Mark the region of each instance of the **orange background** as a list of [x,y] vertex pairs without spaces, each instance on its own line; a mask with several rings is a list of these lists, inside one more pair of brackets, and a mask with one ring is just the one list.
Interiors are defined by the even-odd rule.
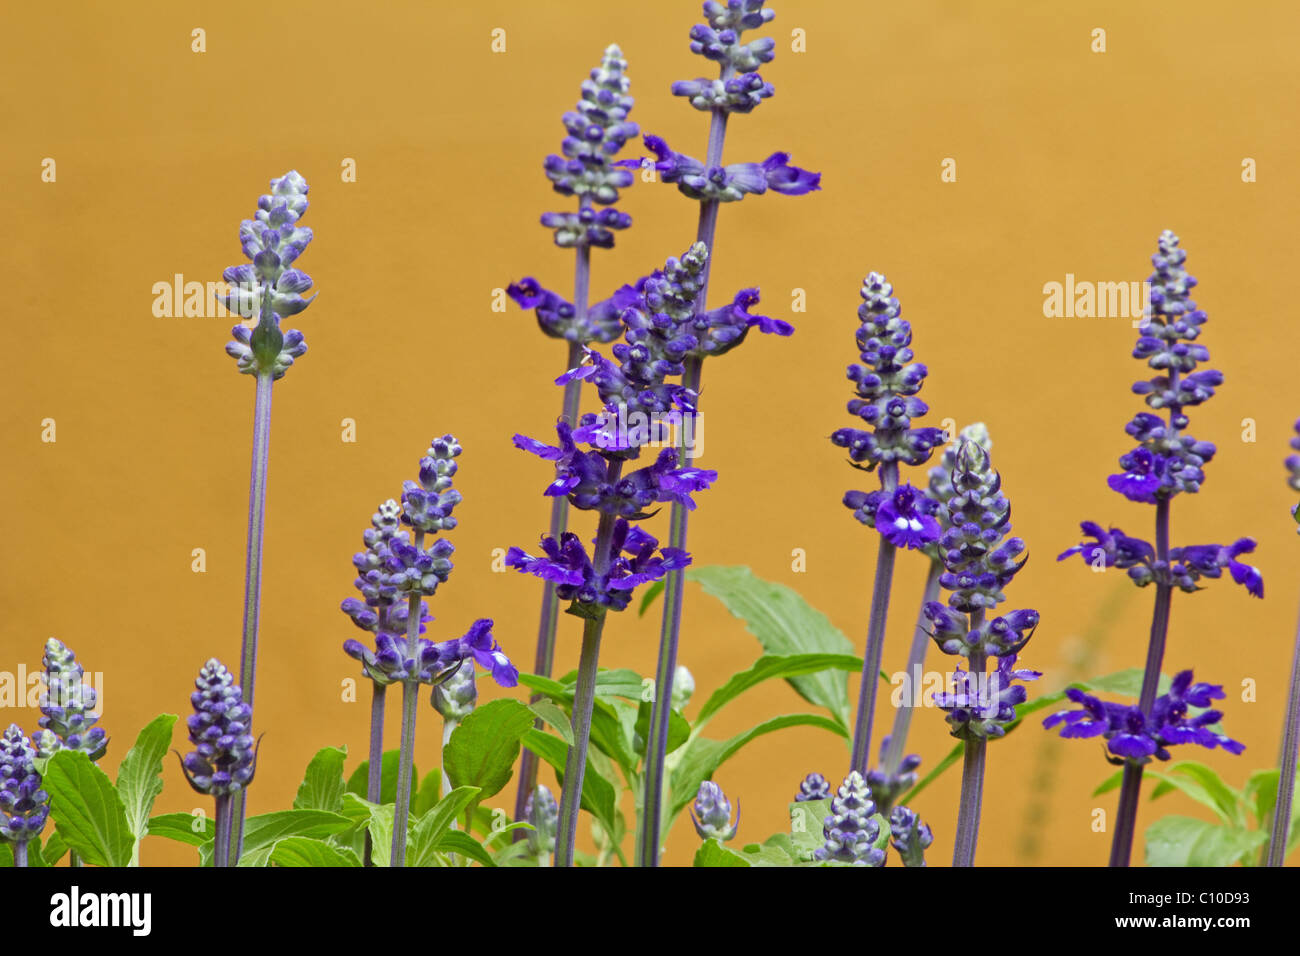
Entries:
[[[546,466],[510,446],[512,432],[545,436],[558,409],[563,344],[541,337],[530,314],[491,311],[493,290],[529,273],[558,291],[570,288],[573,253],[553,247],[536,216],[573,203],[552,193],[540,169],[603,46],[618,41],[630,61],[636,122],[688,153],[703,155],[707,118],[668,94],[670,81],[714,72],[686,49],[698,4],[545,3],[227,3],[25,4],[0,34],[5,77],[0,205],[9,320],[0,426],[9,464],[0,480],[5,551],[0,667],[38,669],[43,640],[57,635],[104,677],[110,772],[151,715],[186,711],[193,674],[210,654],[237,665],[253,383],[224,354],[227,319],[153,317],[153,282],[215,279],[240,257],[236,230],[272,177],[297,168],[311,183],[313,242],[302,262],[322,297],[298,320],[312,350],[275,389],[257,726],[265,735],[252,812],[287,806],[307,760],[319,747],[347,743],[354,764],[366,747],[367,702],[341,703],[339,683],[357,672],[339,645],[356,631],[336,607],[352,591],[350,558],[377,502],[397,494],[432,436],[451,431],[462,440],[457,572],[433,602],[435,637],[451,637],[485,614],[516,661],[531,665],[539,585],[491,568],[493,548],[533,544],[547,523]],[[1031,561],[1010,589],[1011,605],[1038,607],[1044,622],[1021,660],[1046,672],[1033,695],[1059,688],[1082,653],[1092,674],[1142,664],[1152,594],[1053,560],[1088,517],[1148,536],[1153,513],[1106,490],[1137,400],[1128,319],[1044,319],[1044,282],[1145,280],[1160,229],[1180,233],[1210,321],[1203,339],[1228,379],[1218,398],[1192,413],[1194,435],[1220,445],[1203,494],[1176,502],[1175,544],[1257,537],[1269,598],[1257,602],[1229,582],[1175,600],[1167,671],[1187,666],[1228,688],[1226,728],[1250,747],[1242,757],[1196,752],[1236,785],[1275,758],[1296,609],[1291,557],[1297,546],[1281,461],[1300,400],[1291,378],[1296,156],[1295,4],[923,2],[775,2],[776,98],[730,124],[725,161],[760,160],[779,148],[824,175],[824,192],[798,199],[770,195],[723,208],[712,284],[714,303],[743,285],[762,284],[766,311],[797,324],[793,339],[759,338],[705,370],[706,465],[722,473],[692,519],[690,544],[699,564],[743,564],[796,588],[862,647],[876,541],[839,503],[846,487],[870,487],[826,437],[845,424],[860,278],[879,269],[894,283],[929,377],[930,422],[985,420]],[[1096,744],[1059,741],[1030,726],[991,748],[980,863],[1102,864],[1110,836],[1092,832],[1092,788],[1109,773]],[[786,804],[806,771],[841,776],[847,752],[830,734],[799,728],[760,739],[715,778],[744,806],[742,838],[758,840],[786,826]],[[594,259],[593,298],[679,254],[694,237],[696,205],[659,183],[630,188],[620,204],[637,223]],[[759,653],[743,626],[691,584],[682,654],[703,698]],[[609,625],[601,664],[652,672],[658,619],[624,614]],[[901,668],[925,569],[918,555],[900,556],[885,668]],[[769,715],[807,709],[783,683],[735,703],[709,732],[731,734]],[[951,772],[915,805],[936,831],[933,862],[949,860],[959,774]],[[951,746],[939,712],[917,716],[912,747],[932,766]],[[205,806],[170,763],[158,812]],[[144,843],[144,863],[191,863],[194,851],[156,839]],[[436,765],[437,721],[422,706],[419,767]],[[1141,822],[1201,809],[1176,795],[1144,809]],[[576,663],[577,621],[563,620],[559,670]],[[687,863],[696,839],[679,820],[667,859]],[[41,419],[57,419],[57,444],[40,442]],[[943,158],[957,159],[958,182],[939,182]],[[1089,52],[1093,27],[1107,30],[1107,53]],[[807,290],[807,313],[789,314],[793,289]],[[1258,183],[1241,182],[1242,158],[1258,161]],[[339,181],[344,157],[357,160],[358,182]],[[358,442],[341,442],[341,419],[357,420]],[[40,181],[42,158],[57,160],[57,183]],[[807,573],[791,571],[791,549],[807,549]],[[191,53],[192,28],[206,29],[207,53]],[[490,52],[494,27],[507,30],[507,53]],[[807,53],[789,51],[793,28],[806,30]],[[190,571],[195,547],[207,549],[207,573]],[[1257,680],[1258,702],[1241,702],[1239,686]],[[1245,418],[1258,423],[1256,443],[1240,440]],[[1094,622],[1108,600],[1117,610],[1105,627]],[[35,712],[0,715],[33,728]]]

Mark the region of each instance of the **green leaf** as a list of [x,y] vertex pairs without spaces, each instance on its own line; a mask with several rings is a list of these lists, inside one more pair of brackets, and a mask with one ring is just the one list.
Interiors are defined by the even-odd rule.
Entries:
[[1216,867],[1229,866],[1260,847],[1267,839],[1267,834],[1256,830],[1247,830],[1234,826],[1220,825],[1182,816],[1166,816],[1146,828],[1146,861],[1149,866],[1195,867],[1199,866]]
[[321,838],[346,830],[351,822],[342,814],[319,810],[301,809],[282,810],[250,817],[246,821],[244,840],[244,852],[267,846],[285,838],[296,836],[311,838]]
[[411,815],[417,819],[421,817],[436,805],[441,798],[442,788],[442,773],[440,768],[436,768],[427,773],[419,785],[412,800],[410,811]]
[[210,843],[215,837],[215,822],[206,816],[178,812],[151,817],[148,824],[149,835],[162,837],[198,847],[206,843]]
[[727,848],[716,840],[711,838],[705,841],[695,855],[693,867],[749,867],[753,864],[741,854]]
[[[269,860],[272,865],[284,867],[361,867],[361,861],[351,849],[337,847],[323,841],[302,837],[289,837],[276,842],[270,851]],[[340,794],[340,806],[343,799]]]
[[521,736],[533,728],[534,713],[518,700],[504,698],[495,700],[477,708],[456,727],[443,751],[443,768],[455,788],[472,787],[479,789],[478,799],[485,799],[499,792],[509,781],[513,773],[513,765],[519,755]]
[[309,763],[293,804],[293,808],[307,810],[320,810],[336,813],[340,812],[346,785],[343,778],[343,768],[347,753],[347,748],[328,747],[319,750]]
[[[720,600],[733,615],[744,620],[748,629],[758,640],[767,654],[783,656],[802,653],[853,654],[854,646],[821,612],[811,606],[793,589],[757,578],[748,567],[711,566],[689,569],[686,577],[701,584],[706,592]],[[848,725],[849,715],[846,673],[832,670],[789,678],[789,684],[806,700],[829,711],[842,727]]]
[[1104,781],[1092,792],[1092,796],[1096,797],[1112,791],[1120,787],[1122,783],[1123,771],[1122,769],[1112,774]]
[[450,830],[451,825],[467,807],[481,797],[479,789],[472,786],[462,786],[453,790],[419,820],[410,832],[407,866],[422,867],[434,865],[433,857],[438,851],[438,845],[444,834]]
[[49,835],[40,849],[44,864],[48,867],[54,867],[70,849],[57,831]]
[[[395,804],[398,774],[399,750],[389,750],[382,755],[381,768],[381,780],[379,804]],[[367,789],[369,760],[362,762],[349,778],[345,791],[366,799]],[[411,782],[413,803],[416,792],[416,784],[420,778],[417,767],[413,766]]]
[[443,834],[438,843],[437,848],[439,852],[448,853],[456,853],[478,862],[485,867],[496,867],[498,864],[479,842],[469,835],[459,830],[448,830]]
[[395,809],[392,804],[379,805],[370,803],[352,792],[344,794],[342,815],[349,821],[353,832],[359,829],[368,830],[372,839],[372,862],[375,867],[387,867],[390,861]]
[[542,699],[529,705],[529,709],[540,719],[553,728],[564,740],[566,744],[573,745],[574,738],[570,719],[566,712],[549,699]]
[[[594,767],[589,756],[584,774],[580,806],[592,814],[609,833],[616,832],[616,805],[614,785]],[[523,739],[524,745],[553,767],[560,776],[562,782],[567,757],[568,747],[559,739],[530,727]]]
[[791,854],[797,859],[804,862],[811,861],[815,850],[825,845],[823,827],[825,818],[830,815],[831,799],[827,798],[819,800],[790,802],[788,806],[791,824],[790,837],[794,852]]
[[725,741],[719,741],[697,736],[685,747],[682,759],[673,770],[671,777],[671,789],[670,818],[674,818],[695,796],[701,783],[711,778],[720,766],[743,747],[759,737],[792,726],[810,726],[823,728],[843,737],[847,736],[845,729],[833,720],[819,715],[807,714],[792,714],[772,718]]
[[1280,778],[1280,768],[1253,771],[1247,779],[1243,792],[1243,799],[1252,809],[1259,825],[1263,826],[1273,812],[1276,805],[1278,785]]
[[119,767],[116,785],[117,792],[125,808],[128,827],[133,836],[131,865],[139,866],[139,844],[148,831],[148,823],[154,802],[163,789],[162,764],[170,744],[173,726],[178,719],[176,715],[165,714],[157,717],[140,732],[134,745],[123,759]]
[[666,585],[665,581],[659,580],[651,584],[645,591],[638,609],[638,616],[644,616],[649,607],[660,597],[665,589]]
[[[666,753],[672,753],[690,739],[691,725],[678,710],[670,710]],[[634,725],[634,748],[637,755],[643,757],[649,735],[650,719],[652,715],[652,702],[643,701],[638,707]]]
[[767,680],[775,678],[793,678],[829,670],[860,672],[863,666],[863,659],[851,654],[803,653],[787,655],[763,655],[748,669],[735,674],[705,702],[696,719],[696,726],[702,725],[725,705],[745,691]]
[[1150,775],[1162,781],[1151,793],[1152,800],[1173,789],[1177,789],[1215,812],[1223,822],[1244,828],[1245,821],[1240,804],[1241,796],[1220,779],[1217,773],[1209,767],[1196,761],[1181,761],[1170,765],[1165,772],[1149,771]]
[[58,831],[71,849],[77,852],[85,862],[99,866],[128,866],[131,862],[135,842],[123,802],[107,775],[92,763],[86,753],[61,749],[49,759],[43,778],[43,786],[50,796],[51,815],[56,822]]

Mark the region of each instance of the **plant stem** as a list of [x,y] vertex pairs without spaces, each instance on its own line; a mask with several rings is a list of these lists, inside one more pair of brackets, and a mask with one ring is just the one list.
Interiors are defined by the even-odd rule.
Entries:
[[601,635],[606,614],[602,613],[585,621],[571,724],[575,740],[568,750],[557,825],[557,842],[553,863],[554,867],[568,867],[573,865],[577,825],[589,743],[591,722],[594,705],[594,691]]
[[[1170,584],[1157,581],[1155,601],[1147,655],[1139,703],[1139,707],[1144,715],[1149,715],[1157,694],[1167,639],[1171,607],[1172,588]],[[1110,867],[1128,867],[1135,833],[1143,770],[1142,765],[1126,762],[1123,775],[1109,862]],[[1170,512],[1170,499],[1163,497],[1156,502],[1156,560],[1164,567],[1168,567]]]
[[[905,755],[906,743],[913,714],[917,674],[923,667],[931,639],[925,625],[924,605],[937,600],[940,591],[939,578],[943,571],[942,562],[932,560],[928,571],[916,624],[906,666],[907,684],[911,692],[896,711],[882,763],[882,770],[889,778],[897,775]],[[887,816],[889,805],[877,800],[881,812]]]
[[13,844],[14,867],[28,867],[28,854],[26,841]]
[[1268,849],[1267,865],[1271,867],[1282,867],[1287,851],[1288,833],[1291,820],[1297,765],[1297,748],[1300,744],[1300,631],[1298,629],[1293,657],[1280,758],[1280,773],[1277,800],[1274,808],[1270,842]]
[[[444,719],[444,724],[440,752],[441,796],[445,797],[452,789],[450,779],[445,768],[445,758],[442,756],[445,752],[452,734],[459,725],[459,720]],[[450,827],[455,828],[454,819]]]
[[[865,776],[868,770],[874,710],[876,701],[896,547],[880,534],[861,684],[860,688],[850,768]],[[879,465],[883,492],[890,493],[897,487],[898,467],[896,462],[887,462]]]
[[[240,670],[240,685],[244,700],[252,709],[254,701],[259,625],[267,483],[271,421],[273,378],[269,372],[261,372],[256,377],[253,440],[247,531],[244,610]],[[233,823],[230,830],[232,864],[236,863],[242,851],[247,791],[241,788],[233,797]]]
[[[986,761],[987,739],[981,737],[965,740],[962,778],[957,828],[954,843],[953,867],[973,867],[982,808],[982,795]],[[974,690],[980,697],[993,691],[986,675],[987,657],[983,651],[973,651],[968,658],[968,680],[974,681]],[[984,623],[985,611],[980,608],[970,612],[970,631],[974,632]]]
[[[653,867],[658,865],[663,817],[664,774],[668,733],[672,709],[672,694],[678,654],[684,585],[683,570],[670,571],[665,580],[664,603],[658,659],[645,757],[643,806],[637,842],[638,866]],[[686,550],[689,511],[678,501],[671,506],[668,546]],[[698,393],[703,359],[690,357],[685,364],[683,386]],[[679,431],[679,456],[682,452],[684,437]]]
[[[390,867],[404,867],[409,818],[415,733],[420,685],[418,679],[407,679],[402,682],[403,687],[401,735]],[[407,640],[407,655],[412,667],[418,667],[420,612],[421,595],[416,591],[408,599]],[[425,531],[415,528],[413,538],[413,546],[418,551],[423,549]]]
[[[664,603],[654,697],[646,747],[642,816],[638,828],[636,854],[639,866],[658,867],[662,821],[663,783],[668,731],[681,625],[684,570],[678,569],[669,572],[665,580]],[[720,202],[714,200],[701,201],[697,226],[697,241],[704,244],[708,253],[702,272],[700,289],[695,304],[696,317],[706,313],[709,280],[715,256],[715,239]],[[710,168],[721,165],[729,113],[715,109],[711,114],[705,164]],[[681,504],[675,501],[671,506],[669,546],[685,550],[689,511]],[[682,385],[699,395],[703,358],[691,357],[685,363]],[[729,63],[721,67],[721,78],[724,83],[735,71]],[[679,440],[679,464],[683,452]]]
[[[367,801],[376,804],[380,803],[382,779],[383,733],[385,706],[386,685],[372,681],[372,703],[370,725],[367,788]],[[371,836],[367,828],[364,850],[364,866],[373,866],[373,846]]]
[[232,795],[215,796],[214,821],[214,850],[213,867],[228,867],[232,862],[230,858],[232,846],[231,836],[233,801]]
[[[569,867],[573,865],[577,826],[590,737],[601,636],[607,613],[603,608],[597,614],[585,620],[571,720],[574,742],[568,749],[562,791],[558,811],[556,846],[552,866]],[[603,578],[614,558],[610,552],[616,516],[603,512],[599,519],[593,552],[593,565],[597,579]],[[616,458],[609,461],[606,480],[611,486],[618,482],[624,461]]]
[[[559,606],[554,584],[544,581],[534,671],[538,676],[549,677],[552,672]],[[515,821],[523,821],[526,816],[525,805],[536,786],[539,766],[537,755],[525,748],[522,753],[515,805]],[[573,426],[578,417],[582,380],[574,379],[565,384],[563,396],[562,416],[565,422]],[[587,271],[583,254],[590,255],[586,247],[580,247],[575,280],[575,309],[584,317],[587,309]],[[549,535],[558,541],[567,529],[569,502],[567,496],[553,496]],[[570,342],[565,372],[581,364],[583,345],[577,342]],[[514,831],[514,842],[526,838],[526,830]],[[544,696],[539,693],[531,696],[530,703],[536,703]],[[534,728],[541,729],[543,724],[540,718],[534,722]]]

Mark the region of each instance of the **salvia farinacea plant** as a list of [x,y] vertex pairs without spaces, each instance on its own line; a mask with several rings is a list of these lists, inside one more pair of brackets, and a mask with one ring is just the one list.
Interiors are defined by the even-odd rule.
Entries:
[[[1120,791],[1109,862],[1130,863],[1144,772],[1161,779],[1154,796],[1170,791],[1172,748],[1190,744],[1240,755],[1245,748],[1222,728],[1224,689],[1164,663],[1177,657],[1172,598],[1226,578],[1263,597],[1262,574],[1246,560],[1256,543],[1173,544],[1172,500],[1200,492],[1216,447],[1191,435],[1189,415],[1224,383],[1200,337],[1206,326],[1177,236],[1161,233],[1134,353],[1151,371],[1132,388],[1147,404],[1125,427],[1132,442],[1107,485],[1128,502],[1153,509],[1150,539],[1085,521],[1085,540],[1060,554],[1152,589],[1154,606],[1141,680],[1081,679],[1056,695],[1027,689],[1042,674],[1025,666],[1047,638],[1021,573],[1030,550],[1012,526],[1012,509],[985,425],[934,427],[921,392],[930,372],[913,351],[913,330],[887,277],[870,271],[859,288],[849,424],[829,436],[869,484],[842,496],[875,560],[861,651],[791,588],[759,580],[747,568],[707,567],[688,548],[688,518],[706,492],[744,497],[745,484],[697,462],[704,361],[734,352],[751,334],[791,337],[792,324],[760,313],[757,286],[710,297],[722,206],[761,195],[806,196],[821,190],[821,174],[793,165],[788,152],[725,157],[732,117],[754,113],[776,93],[767,73],[779,46],[767,0],[709,0],[689,35],[689,53],[708,63],[664,91],[709,118],[698,149],[685,151],[633,122],[629,63],[619,45],[606,44],[561,120],[565,134],[542,170],[561,203],[539,219],[563,254],[564,278],[523,275],[505,291],[565,353],[538,361],[537,382],[555,382],[555,417],[527,435],[502,426],[497,439],[529,454],[550,515],[501,542],[498,567],[540,579],[532,673],[521,673],[505,650],[521,646],[488,616],[467,616],[450,630],[432,616],[452,575],[463,447],[451,433],[430,440],[407,480],[356,499],[361,536],[342,609],[350,631],[335,659],[347,689],[368,685],[365,747],[326,746],[313,757],[291,808],[247,817],[247,793],[274,755],[255,726],[258,653],[286,653],[259,637],[273,387],[306,351],[302,333],[280,324],[311,306],[313,280],[299,268],[309,244],[307,181],[294,171],[275,178],[238,234],[247,263],[226,269],[225,307],[242,319],[226,349],[255,386],[243,610],[237,671],[204,649],[172,775],[212,802],[191,813],[152,814],[178,717],[164,713],[144,728],[109,779],[102,686],[60,639],[46,641],[32,722],[9,722],[0,739],[0,866],[137,866],[146,836],[195,846],[203,866],[660,866],[670,826],[684,815],[696,866],[923,867],[950,833],[955,867],[976,863],[990,747],[1040,709],[1061,737],[1098,738]],[[848,746],[843,767],[795,768],[786,779],[790,827],[763,840],[753,833],[756,798],[720,768],[749,741],[792,725],[832,732]],[[1268,769],[1252,778],[1260,825],[1231,860],[1282,865],[1292,833],[1300,725],[1300,638],[1296,638],[1275,789]],[[689,650],[683,600],[688,572],[757,636],[763,652],[729,678],[701,675],[704,697],[679,657]],[[593,272],[593,250],[612,250],[650,183],[666,184],[690,201],[694,227],[616,280]],[[914,560],[923,582],[889,733],[875,731],[893,586]],[[776,678],[822,712],[773,716],[726,739],[711,739],[704,727],[735,697]],[[600,666],[602,644],[662,599],[653,676]],[[917,704],[934,704],[956,741],[946,759],[923,765],[912,729]],[[947,819],[915,800],[947,767],[962,766],[958,804]],[[945,686],[921,702],[916,685],[931,654],[957,662]],[[401,688],[399,747],[384,752],[390,688]],[[554,674],[560,640],[581,638],[576,671]],[[961,380],[962,415],[980,413],[982,381]],[[917,331],[950,335],[959,317],[934,314]],[[441,720],[440,733],[417,736],[422,699]],[[579,848],[582,813],[590,814],[595,854]],[[769,450],[769,461],[797,482],[796,463]],[[978,374],[974,359],[942,372],[943,379]],[[1300,453],[1286,460],[1292,489],[1300,492]],[[798,520],[799,497],[782,499],[782,520]],[[999,426],[998,465],[1015,436]],[[1100,697],[1131,684],[1135,702]],[[293,601],[332,601],[307,588]],[[750,231],[750,246],[780,240]],[[512,801],[512,817],[489,798]]]
[[1138,413],[1124,429],[1136,445],[1118,459],[1121,471],[1108,477],[1108,487],[1129,501],[1154,507],[1154,542],[1088,521],[1081,525],[1088,540],[1061,553],[1060,561],[1076,555],[1095,569],[1123,569],[1138,587],[1155,586],[1154,607],[1140,694],[1136,704],[1107,703],[1075,687],[1066,692],[1078,709],[1058,711],[1043,722],[1065,737],[1103,737],[1111,761],[1123,765],[1123,775],[1109,861],[1111,866],[1129,866],[1144,767],[1154,760],[1170,760],[1170,747],[1189,744],[1241,753],[1244,746],[1216,729],[1223,715],[1212,704],[1225,696],[1222,686],[1194,681],[1192,669],[1180,670],[1162,694],[1160,684],[1170,630],[1172,596],[1176,590],[1189,593],[1202,589],[1205,580],[1221,578],[1225,572],[1256,598],[1264,595],[1260,570],[1238,559],[1256,549],[1254,540],[1244,537],[1227,544],[1171,546],[1171,505],[1176,496],[1200,492],[1216,446],[1190,435],[1187,411],[1208,401],[1225,379],[1219,371],[1201,366],[1210,359],[1207,347],[1198,340],[1208,316],[1190,297],[1197,280],[1184,269],[1186,254],[1174,232],[1160,234],[1149,285],[1149,299],[1132,357],[1144,360],[1155,374],[1134,384],[1132,392],[1143,397],[1150,410]]

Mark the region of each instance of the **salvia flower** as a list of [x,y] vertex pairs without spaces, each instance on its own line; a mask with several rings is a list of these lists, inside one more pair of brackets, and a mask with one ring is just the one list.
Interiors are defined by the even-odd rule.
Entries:
[[[917,397],[928,371],[923,364],[913,361],[911,325],[901,317],[900,303],[893,295],[893,288],[883,275],[873,272],[865,278],[860,294],[863,301],[857,312],[861,323],[856,338],[863,364],[849,365],[847,376],[854,384],[858,396],[848,403],[848,412],[865,422],[869,430],[842,427],[831,435],[832,444],[847,449],[851,461],[869,470],[882,463],[923,464],[946,439],[942,428],[913,427],[913,420],[928,412],[928,405]],[[845,499],[846,506],[858,514],[865,504],[861,498]],[[857,516],[866,523],[874,518],[874,511]]]
[[[576,109],[565,114],[563,120],[567,135],[561,145],[562,155],[549,155],[543,166],[556,191],[562,195],[583,197],[607,207],[618,200],[618,190],[632,184],[633,178],[627,171],[612,164],[612,157],[620,151],[628,139],[638,135],[638,126],[627,119],[634,102],[628,94],[630,83],[626,75],[628,65],[618,45],[610,45],[605,51],[601,62],[582,84],[580,101]],[[590,242],[591,237],[580,230],[566,231],[557,221],[548,221],[544,216],[543,224],[556,229],[556,245],[572,247],[583,244],[613,245],[612,234],[606,242]],[[597,228],[620,229],[630,225],[630,218],[616,213],[618,221],[609,220]]]
[[734,824],[731,818],[732,810],[731,805],[721,788],[713,781],[703,781],[699,788],[691,810],[692,820],[699,836],[705,840],[713,838],[723,842],[730,840],[735,836],[739,822],[739,810]]
[[[1289,473],[1288,484],[1292,490],[1300,491],[1300,454],[1288,456],[1285,461],[1285,465]],[[1290,439],[1290,447],[1300,453],[1300,420],[1296,420],[1294,428],[1296,435]],[[1296,521],[1300,524],[1300,503],[1292,508],[1291,512]],[[1296,530],[1300,534],[1300,527]]]
[[227,309],[246,318],[258,318],[257,326],[237,325],[232,331],[235,340],[226,346],[227,353],[236,359],[240,373],[257,375],[268,374],[274,379],[281,379],[291,365],[307,351],[302,333],[296,330],[281,331],[278,319],[303,312],[316,297],[304,299],[301,295],[312,287],[312,279],[293,265],[312,240],[312,230],[297,224],[308,208],[308,183],[294,170],[271,181],[271,192],[260,197],[255,218],[241,223],[240,240],[244,254],[252,263],[228,267],[222,275],[231,290],[222,297]]
[[475,676],[475,660],[467,657],[451,676],[441,683],[434,686],[431,701],[432,705],[446,721],[462,721],[474,711],[478,698]]
[[42,782],[35,765],[37,753],[31,742],[16,724],[11,724],[0,738],[0,839],[13,844],[24,844],[41,833],[49,814],[48,795],[41,787]]
[[737,163],[709,167],[698,159],[675,151],[659,136],[647,135],[643,138],[647,149],[654,155],[653,159],[622,161],[625,166],[653,168],[665,183],[674,184],[687,197],[698,201],[737,202],[751,194],[760,195],[769,191],[785,195],[798,196],[820,190],[821,175],[789,164],[790,154],[782,152],[774,153],[761,162]]
[[190,696],[194,712],[187,720],[190,741],[196,748],[183,757],[182,766],[188,782],[199,793],[220,797],[238,792],[251,784],[254,775],[256,758],[255,743],[250,731],[252,712],[233,676],[219,660],[212,658],[203,666],[195,683],[196,691]]
[[1149,715],[1144,715],[1140,707],[1101,701],[1077,688],[1068,688],[1065,695],[1080,708],[1057,711],[1042,722],[1046,728],[1060,726],[1060,736],[1070,738],[1103,737],[1117,762],[1130,761],[1144,765],[1153,758],[1163,761],[1170,760],[1169,746],[1194,744],[1210,749],[1218,747],[1234,754],[1243,753],[1244,745],[1214,730],[1222,718],[1222,712],[1212,708],[1212,702],[1225,697],[1222,686],[1193,682],[1193,671],[1185,670],[1175,676],[1168,691],[1156,698]]
[[935,693],[935,706],[945,711],[951,735],[964,740],[977,740],[1004,736],[1007,728],[1016,718],[1015,706],[1027,700],[1026,688],[1015,681],[1032,681],[1042,676],[1041,672],[1015,668],[1016,654],[998,657],[997,668],[990,674],[976,669],[973,673],[958,669],[954,675],[954,688],[952,692]]
[[93,762],[103,756],[107,748],[107,738],[103,729],[96,726],[97,691],[83,682],[84,669],[72,651],[54,637],[46,642],[43,658],[45,687],[39,703],[42,715],[38,722],[43,730],[32,739],[40,757],[47,757],[59,749],[77,750],[86,753]]
[[900,806],[893,809],[889,817],[891,844],[898,853],[905,867],[925,867],[924,851],[933,843],[933,837],[930,827],[922,822],[918,814],[905,807]]
[[799,791],[795,797],[795,802],[806,802],[831,798],[831,788],[829,783],[820,773],[810,772],[800,784]]
[[527,837],[529,847],[534,855],[539,856],[552,853],[555,848],[558,817],[558,805],[550,790],[544,785],[538,784],[528,797],[525,804],[525,819],[534,827]]
[[814,851],[814,859],[820,862],[838,862],[861,866],[881,867],[885,862],[885,852],[874,845],[880,834],[880,823],[875,819],[876,807],[866,780],[856,771],[851,771],[832,799],[831,812],[824,822],[825,845]]
[[521,309],[533,309],[540,329],[548,336],[582,344],[594,342],[609,343],[624,333],[621,318],[622,311],[636,302],[638,293],[630,286],[620,287],[612,296],[589,307],[584,317],[579,318],[575,306],[562,296],[543,287],[533,277],[527,277],[511,284],[505,290]]

